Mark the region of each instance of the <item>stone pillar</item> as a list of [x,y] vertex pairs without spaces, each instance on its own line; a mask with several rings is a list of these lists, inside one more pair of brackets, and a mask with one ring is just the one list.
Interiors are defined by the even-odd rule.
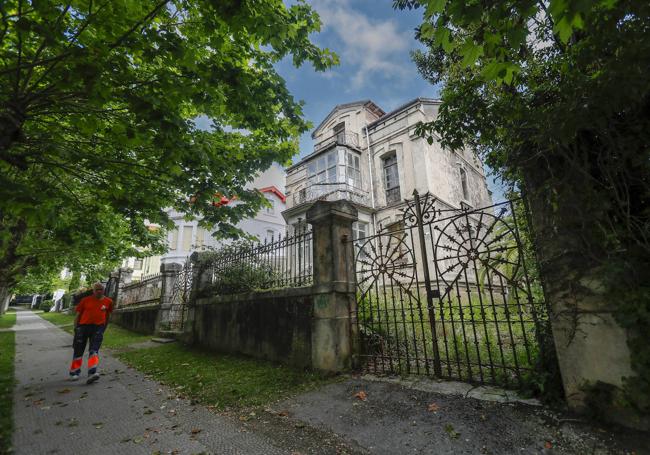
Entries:
[[160,272],[162,276],[160,303],[160,309],[158,313],[158,317],[156,323],[156,331],[157,333],[165,330],[169,322],[170,309],[172,301],[173,288],[178,275],[182,269],[181,264],[175,263],[162,263],[160,267]]
[[133,269],[129,268],[120,268],[117,273],[118,283],[117,287],[117,291],[115,295],[115,307],[118,308],[120,307],[120,303],[119,299],[121,294],[124,287],[132,282],[132,277]]
[[356,304],[355,293],[355,276],[352,239],[352,225],[358,218],[357,209],[348,201],[318,201],[307,212],[306,221],[312,225],[313,241],[314,283],[313,287],[314,295],[312,322],[312,365],[315,369],[334,372],[350,369],[352,365],[352,356],[356,339],[356,325],[350,317]]

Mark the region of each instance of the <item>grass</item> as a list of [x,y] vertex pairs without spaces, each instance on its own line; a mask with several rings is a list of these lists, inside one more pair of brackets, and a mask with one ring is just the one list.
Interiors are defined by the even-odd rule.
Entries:
[[[151,335],[144,335],[129,331],[114,324],[110,324],[105,333],[102,347],[110,349],[119,349],[124,348],[132,344],[146,341],[150,339]],[[39,313],[39,316],[48,321],[61,328],[67,332],[72,334],[74,329],[72,324],[74,323],[75,315],[64,313],[49,312],[47,313]]]
[[5,315],[0,316],[0,329],[9,328],[10,328],[15,324],[16,318],[16,314],[15,312],[11,310],[4,314]]
[[175,387],[180,393],[218,410],[232,410],[265,405],[294,394],[312,389],[331,381],[316,373],[303,371],[258,360],[195,350],[179,344],[169,344],[158,347],[142,349],[118,354],[119,358],[131,366],[151,376],[164,384]]
[[440,299],[434,298],[432,315],[436,322],[431,325],[426,297],[420,288],[410,293],[397,286],[384,286],[382,282],[362,299],[358,298],[358,318],[362,335],[362,354],[373,362],[369,367],[379,372],[411,373],[432,368],[433,344],[432,325],[436,330],[443,377],[484,382],[509,386],[518,381],[515,373],[517,369],[525,376],[535,367],[539,353],[536,340],[536,326],[524,291],[511,291],[509,298],[499,293],[457,286],[446,296]]
[[[13,417],[12,413],[13,403],[14,367],[15,341],[15,332],[11,331],[0,332],[0,453],[9,453],[13,427]],[[15,313],[7,313],[4,315],[0,316],[0,327],[7,328],[13,326],[15,319]]]

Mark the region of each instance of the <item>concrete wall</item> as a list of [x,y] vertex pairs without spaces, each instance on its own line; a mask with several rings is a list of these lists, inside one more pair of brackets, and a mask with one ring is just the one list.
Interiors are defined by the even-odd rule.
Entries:
[[311,323],[313,308],[313,299],[311,295],[311,288],[287,289],[230,296],[215,296],[198,299],[194,311],[193,344],[221,352],[241,354],[300,367],[311,367],[312,332]]
[[111,323],[114,323],[129,330],[144,334],[149,334],[153,335],[156,331],[156,325],[159,313],[159,304],[146,307],[141,307],[130,309],[119,309],[113,312],[111,316]]

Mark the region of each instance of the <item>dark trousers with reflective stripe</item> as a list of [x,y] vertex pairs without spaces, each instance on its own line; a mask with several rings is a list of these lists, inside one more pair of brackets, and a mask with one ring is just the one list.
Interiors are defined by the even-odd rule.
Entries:
[[70,375],[79,375],[81,371],[83,355],[87,344],[89,344],[88,371],[89,375],[95,374],[99,363],[99,359],[98,352],[102,344],[105,326],[101,325],[83,324],[85,325],[78,325],[75,330],[73,342],[73,359],[70,366]]

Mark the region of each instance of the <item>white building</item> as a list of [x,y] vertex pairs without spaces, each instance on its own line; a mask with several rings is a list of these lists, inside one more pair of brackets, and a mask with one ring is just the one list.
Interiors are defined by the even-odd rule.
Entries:
[[[285,186],[286,178],[284,168],[275,162],[271,167],[257,176],[249,186],[263,192],[272,207],[261,209],[254,218],[244,219],[236,226],[248,234],[256,236],[260,241],[277,239],[280,235],[284,236],[286,232],[286,224],[282,214],[286,207]],[[210,232],[198,225],[198,220],[186,221],[181,213],[171,212],[170,215],[177,227],[170,231],[167,238],[169,251],[160,257],[160,263],[184,263],[187,257],[193,252],[214,248],[218,248],[223,241],[215,239]],[[234,200],[229,203],[236,203]]]
[[402,221],[401,209],[405,207],[405,198],[411,198],[415,189],[421,194],[429,192],[449,206],[458,208],[464,205],[477,208],[492,205],[491,195],[488,189],[482,164],[471,150],[454,152],[443,148],[436,139],[432,144],[415,134],[416,123],[432,121],[437,116],[440,100],[417,98],[388,113],[369,100],[337,105],[313,132],[311,137],[315,140],[314,151],[287,169],[287,209],[282,213],[292,232],[305,218],[305,212],[315,200],[350,200],[359,210],[359,220],[354,227],[356,238],[374,233],[379,228],[400,229]]

